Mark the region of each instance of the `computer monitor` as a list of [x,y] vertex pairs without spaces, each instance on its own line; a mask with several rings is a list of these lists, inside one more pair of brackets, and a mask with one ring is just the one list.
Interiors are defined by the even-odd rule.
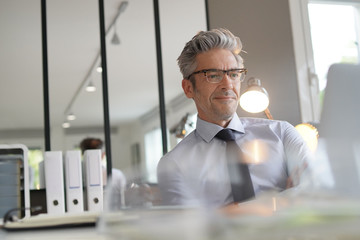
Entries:
[[319,136],[325,138],[331,138],[360,139],[360,70],[360,65],[346,64],[333,64],[329,69],[327,77],[327,87],[326,87],[319,129]]
[[30,212],[29,210],[30,206],[29,185],[28,162],[28,150],[26,146],[21,144],[16,144],[12,145],[0,145],[0,225],[3,224],[3,216],[10,210],[19,209],[13,213],[19,218],[30,217]]
[[[334,64],[329,69],[327,79],[328,80],[324,98],[323,107],[319,127],[319,140],[317,160],[326,159],[322,163],[317,165],[318,170],[326,165],[329,170],[330,181],[327,181],[328,187],[336,193],[342,196],[360,197],[360,110],[360,65],[342,64]],[[317,179],[326,176],[325,172],[318,172]]]

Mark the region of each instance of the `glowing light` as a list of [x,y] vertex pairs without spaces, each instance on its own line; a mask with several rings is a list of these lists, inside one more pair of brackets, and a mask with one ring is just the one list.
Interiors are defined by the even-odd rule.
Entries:
[[268,97],[264,93],[257,91],[248,91],[241,95],[240,100],[240,105],[244,110],[249,112],[252,113],[256,113],[264,111],[268,106],[269,105],[269,101]]
[[263,141],[258,139],[256,139],[249,142],[243,144],[242,149],[242,158],[245,163],[252,164],[259,164],[266,161],[268,154],[269,149],[267,144]]
[[312,152],[315,152],[317,148],[318,142],[318,132],[316,128],[312,125],[307,123],[301,123],[303,124],[299,124],[295,127],[300,134],[303,138]]
[[277,211],[277,207],[276,198],[274,197],[272,197],[272,201],[273,209],[274,212]]
[[248,89],[241,95],[240,100],[239,98],[240,106],[246,111],[252,113],[256,113],[261,112],[266,110],[269,104],[269,100],[267,91],[262,87],[261,86],[261,80],[253,77],[247,80]]
[[72,121],[76,119],[76,116],[72,113],[71,113],[67,115],[67,120]]
[[63,128],[69,128],[70,127],[70,123],[68,122],[64,122],[62,125]]
[[86,91],[89,92],[95,92],[96,90],[96,88],[92,81],[90,81],[88,85],[86,87]]

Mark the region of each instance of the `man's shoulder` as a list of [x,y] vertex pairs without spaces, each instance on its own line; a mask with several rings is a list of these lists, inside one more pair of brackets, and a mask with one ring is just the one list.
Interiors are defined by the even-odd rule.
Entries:
[[293,125],[292,126],[289,122],[282,120],[276,120],[260,118],[255,118],[243,117],[245,118],[240,118],[240,120],[244,127],[245,132],[248,131],[254,131],[258,132],[261,130],[262,133],[269,132],[275,133],[276,135],[281,136],[285,136],[296,131]]
[[197,140],[196,134],[196,130],[193,131],[182,139],[180,142],[175,145],[173,149],[166,154],[164,156],[176,154],[179,152],[181,152],[190,147],[194,145]]
[[190,152],[192,147],[193,148],[196,147],[196,143],[199,136],[196,134],[196,130],[195,130],[186,136],[171,150],[164,155],[160,160],[160,162],[165,162],[169,163],[171,161],[175,161],[180,158],[183,159],[183,156]]
[[271,125],[286,126],[290,126],[292,125],[288,122],[283,120],[277,120],[261,118],[243,117],[239,117],[239,118],[241,122],[244,126],[252,126],[256,125],[260,126],[262,125],[267,126]]

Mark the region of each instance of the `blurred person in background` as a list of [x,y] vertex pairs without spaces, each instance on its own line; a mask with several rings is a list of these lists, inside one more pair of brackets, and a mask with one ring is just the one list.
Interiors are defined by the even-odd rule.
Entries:
[[[104,145],[102,140],[98,138],[88,137],[84,139],[83,139],[80,144],[80,148],[83,156],[85,150],[94,149],[100,149],[102,152],[102,169],[103,185],[106,186],[108,181],[106,165],[105,166],[106,160],[105,162],[106,155],[104,150],[103,149]],[[120,193],[124,191],[126,187],[127,181],[125,176],[121,170],[114,168],[112,168],[111,177],[111,183],[112,191],[115,193]]]

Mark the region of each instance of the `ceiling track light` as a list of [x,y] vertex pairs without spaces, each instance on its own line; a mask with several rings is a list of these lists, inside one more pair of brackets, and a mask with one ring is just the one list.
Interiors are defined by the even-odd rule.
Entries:
[[96,69],[97,72],[100,73],[102,72],[102,69],[101,62],[98,67]]
[[86,87],[86,91],[89,92],[95,92],[96,90],[96,88],[92,81],[90,81]]
[[66,128],[70,128],[70,123],[65,121],[64,121],[62,125],[62,127],[66,129]]
[[[80,94],[83,90],[85,87],[89,92],[88,88],[90,84],[88,83],[89,79],[95,68],[98,73],[101,73],[103,70],[101,64],[100,51],[98,51],[98,53],[83,80],[78,87],[75,93],[71,99],[67,107],[64,112],[65,117],[69,113],[73,106],[73,105]],[[114,27],[114,31],[116,31],[115,24],[115,23],[120,15],[124,12],[128,4],[128,1],[122,1],[120,5],[119,6],[118,11],[117,13],[108,27],[105,33],[106,37],[110,31],[112,27]],[[120,40],[116,33],[116,37],[114,36],[113,35],[112,43],[118,41],[120,44]],[[64,122],[62,127],[67,128],[71,126],[68,122]],[[95,86],[93,84],[94,88],[90,87],[89,89],[94,91],[96,90]],[[116,39],[113,39],[117,37],[117,41]],[[100,60],[100,64],[98,64],[99,62]]]
[[72,121],[76,119],[76,118],[75,114],[71,112],[71,114],[70,112],[67,116],[67,120]]
[[114,45],[120,45],[120,40],[117,34],[116,27],[116,21],[114,24],[114,34],[112,38],[111,43]]

